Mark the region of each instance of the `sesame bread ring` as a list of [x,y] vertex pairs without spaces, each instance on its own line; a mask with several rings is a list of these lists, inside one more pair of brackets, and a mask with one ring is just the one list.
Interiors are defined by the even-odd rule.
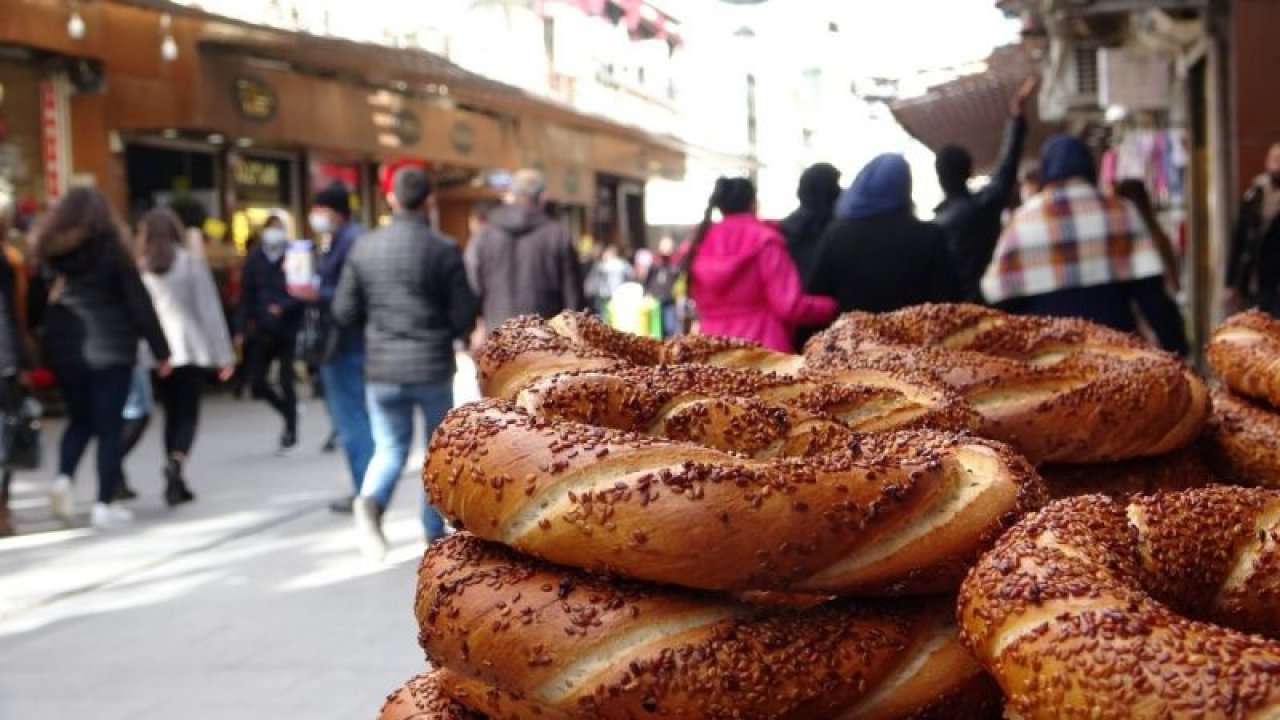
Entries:
[[1204,437],[1204,444],[1217,472],[1236,483],[1280,489],[1280,415],[1224,389],[1215,389],[1213,396],[1213,413]]
[[557,563],[646,580],[725,591],[773,590],[825,594],[922,594],[953,591],[969,565],[1015,518],[1044,502],[1044,485],[1022,458],[997,442],[938,432],[879,433],[864,437],[847,450],[809,458],[754,460],[718,450],[565,421],[535,417],[513,405],[487,401],[452,410],[434,434],[423,476],[434,505],[458,524],[480,536]]
[[1008,717],[1065,720],[1280,718],[1280,506],[1279,492],[1252,488],[1214,487],[1116,500],[1097,495],[1060,500],[1021,521],[983,557],[965,581],[958,601],[962,638],[1004,689]]
[[758,457],[815,455],[847,447],[860,432],[927,427],[946,430],[968,430],[976,426],[977,416],[963,402],[941,389],[922,400],[895,388],[808,380],[755,371],[700,365],[673,365],[562,373],[541,379],[519,393],[516,403],[533,414],[678,440]]
[[1280,408],[1280,321],[1258,310],[1252,310],[1232,316],[1216,329],[1207,348],[1207,357],[1211,366],[1227,386],[1240,395],[1266,403],[1274,408]]
[[387,697],[379,715],[379,720],[486,720],[481,714],[473,712],[447,695],[441,685],[442,671],[437,670],[418,675]]
[[859,368],[893,370],[931,377],[953,388],[984,417],[980,434],[1012,444],[1034,462],[1105,462],[1167,453],[1185,446],[1200,433],[1209,411],[1205,384],[1176,357],[1152,347],[1135,337],[1080,320],[1014,316],[974,305],[921,305],[888,314],[849,313],[806,346],[807,367],[817,371]]
[[922,718],[928,717],[987,718],[998,708],[998,694],[958,639],[951,603],[945,600],[883,603],[835,602],[805,610],[761,609],[715,595],[616,580],[545,564],[463,533],[431,545],[420,568],[415,608],[422,645],[432,663],[451,670],[450,694],[497,719],[572,718],[576,720],[676,718],[687,720],[800,720]]

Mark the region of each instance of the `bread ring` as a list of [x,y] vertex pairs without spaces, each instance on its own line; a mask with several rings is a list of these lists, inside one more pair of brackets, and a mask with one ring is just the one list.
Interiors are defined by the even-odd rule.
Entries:
[[1222,389],[1213,391],[1213,414],[1204,436],[1208,454],[1218,472],[1225,477],[1243,484],[1280,489],[1280,415]]
[[998,703],[987,678],[959,642],[949,602],[894,603],[892,607],[842,602],[802,611],[763,610],[711,595],[608,579],[539,563],[465,533],[435,543],[423,557],[415,606],[422,644],[432,662],[448,668],[477,692],[451,690],[457,698],[498,718],[617,718],[678,717],[688,720],[860,718],[864,720],[921,717],[945,708],[948,717],[989,717]]
[[1280,493],[1261,489],[1217,487],[1136,497],[1127,503],[1095,495],[1061,500],[1021,521],[984,556],[965,582],[958,601],[962,638],[1005,690],[1007,715],[1022,718],[1113,720],[1132,718],[1272,718],[1280,716],[1280,641],[1248,633],[1280,631]]
[[438,509],[480,536],[562,564],[660,582],[727,591],[772,590],[826,594],[918,594],[955,590],[966,566],[1015,518],[1043,502],[1043,484],[1023,459],[996,442],[922,431],[864,437],[848,451],[804,459],[752,460],[715,450],[564,421],[536,418],[512,405],[485,401],[453,410],[434,434],[424,472],[425,483]]
[[1280,408],[1280,321],[1258,310],[1252,310],[1232,316],[1216,329],[1207,348],[1207,357],[1214,370],[1227,386],[1241,395],[1264,402],[1275,408]]
[[984,417],[980,434],[1012,444],[1035,462],[1102,462],[1167,453],[1189,444],[1200,432],[1208,413],[1207,391],[1202,381],[1175,357],[1151,347],[1134,337],[1079,320],[1013,316],[973,305],[925,305],[885,314],[849,313],[807,345],[807,367],[819,370],[854,368],[890,369],[930,376],[952,387]]
[[387,697],[379,715],[379,720],[484,720],[483,716],[469,710],[446,694],[440,684],[442,672],[437,670],[416,676],[403,686]]
[[516,403],[533,414],[679,440],[758,457],[815,455],[847,447],[858,432],[925,427],[955,430],[972,429],[978,418],[961,401],[939,389],[923,402],[896,389],[804,380],[767,373],[699,365],[672,365],[660,367],[638,367],[607,371],[583,371],[558,374],[536,382],[519,393]]

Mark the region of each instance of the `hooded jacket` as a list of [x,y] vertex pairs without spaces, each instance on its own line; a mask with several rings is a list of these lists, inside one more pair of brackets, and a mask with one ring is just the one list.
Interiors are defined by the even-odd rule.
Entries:
[[813,260],[820,237],[834,217],[835,204],[840,195],[839,170],[826,163],[811,166],[802,173],[797,191],[800,207],[780,223],[780,227],[787,241],[787,248],[802,279],[807,278],[812,272]]
[[495,209],[484,226],[469,242],[465,255],[467,276],[473,291],[480,303],[482,317],[487,327],[492,330],[509,318],[526,314],[551,317],[565,310],[579,310],[585,306],[581,266],[568,229],[560,223],[548,218],[541,209],[515,204],[508,204]]
[[780,233],[750,213],[732,214],[710,228],[697,250],[690,267],[690,296],[696,303],[703,333],[751,340],[776,351],[793,352],[792,338],[796,326],[825,324],[835,316],[836,304],[831,298],[806,295],[801,286],[800,279]]
[[41,251],[48,258],[32,294],[48,304],[34,309],[43,328],[44,361],[56,369],[102,369],[119,366],[133,366],[137,361],[139,339],[145,340],[156,361],[169,360],[170,352],[162,328],[134,261],[117,237],[92,237],[82,233],[70,233],[52,240]]
[[878,157],[866,166],[837,202],[837,218],[820,240],[813,273],[807,285],[814,293],[835,297],[842,312],[855,311],[886,312],[921,303],[957,301],[962,295],[960,281],[946,243],[946,234],[940,227],[915,219],[911,207],[911,180],[909,168],[901,155],[887,154]]

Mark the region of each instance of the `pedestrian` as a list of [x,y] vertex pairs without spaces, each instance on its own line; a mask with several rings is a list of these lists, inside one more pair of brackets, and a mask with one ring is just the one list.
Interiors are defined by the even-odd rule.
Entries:
[[540,170],[524,169],[515,173],[504,203],[489,213],[488,220],[472,238],[466,249],[466,270],[473,292],[480,302],[484,327],[494,329],[513,316],[532,314],[548,318],[566,310],[579,310],[585,307],[582,268],[569,230],[563,223],[552,220],[544,211],[546,180]]
[[[295,373],[296,341],[301,326],[304,303],[289,293],[284,270],[284,263],[289,240],[282,214],[272,213],[261,229],[259,246],[249,254],[243,269],[242,293],[238,307],[236,345],[244,348],[247,375],[254,397],[265,402],[282,417],[283,429],[279,441],[278,455],[291,454],[296,448],[298,440],[298,410]],[[278,388],[272,388],[269,378],[272,366],[276,366]]]
[[308,221],[314,233],[326,240],[320,263],[317,301],[325,320],[322,324],[329,336],[323,340],[329,346],[323,354],[320,370],[326,403],[351,474],[352,494],[331,502],[330,510],[349,514],[373,454],[374,444],[366,401],[365,371],[366,359],[364,326],[359,323],[338,327],[332,324],[332,308],[342,272],[358,239],[366,232],[352,217],[349,191],[341,182],[334,182],[314,195]]
[[969,185],[973,171],[973,159],[967,149],[956,145],[944,145],[936,154],[935,167],[945,198],[935,211],[934,221],[947,232],[948,244],[964,289],[963,299],[968,302],[982,302],[980,287],[981,278],[990,262],[1003,226],[1003,214],[1018,190],[1018,169],[1023,154],[1028,128],[1026,104],[1038,86],[1038,78],[1029,78],[1012,99],[1001,155],[987,185],[977,192],[970,192]]
[[129,484],[127,474],[124,469],[125,461],[140,442],[149,426],[154,403],[150,357],[140,346],[139,357],[132,371],[129,391],[122,414],[121,465],[116,497],[120,501],[130,501],[136,499],[138,495]]
[[659,240],[653,262],[644,280],[644,292],[658,303],[661,316],[662,337],[670,337],[680,332],[680,314],[676,296],[676,287],[680,279],[680,265],[676,259],[676,244],[673,236],[665,235]]
[[44,358],[53,369],[67,410],[68,423],[61,440],[58,471],[51,493],[51,505],[54,515],[67,522],[74,516],[73,476],[89,441],[97,439],[98,492],[89,518],[94,528],[110,528],[132,523],[133,514],[117,502],[121,465],[123,411],[127,399],[140,339],[145,340],[161,377],[170,375],[170,347],[130,251],[125,244],[122,230],[105,197],[95,189],[82,187],[71,189],[45,219],[36,234],[36,253],[41,265],[42,296],[47,301],[42,316]]
[[842,194],[837,204],[836,219],[821,237],[808,287],[814,292],[835,297],[841,311],[887,312],[922,303],[959,301],[963,294],[954,261],[947,247],[946,232],[936,225],[920,221],[913,213],[911,172],[905,160],[900,154],[883,154],[872,160]]
[[1040,170],[1043,190],[1018,210],[999,240],[992,263],[983,278],[982,289],[987,300],[1012,313],[1082,318],[1126,332],[1138,331],[1136,306],[1165,349],[1185,355],[1189,350],[1180,312],[1164,288],[1165,265],[1138,211],[1120,198],[1106,196],[1095,186],[1097,173],[1089,150],[1079,139],[1061,134],[1048,139],[1042,151]]
[[1227,274],[1229,303],[1234,306],[1256,306],[1274,316],[1280,316],[1280,141],[1270,147],[1265,163],[1265,172],[1256,178],[1245,193],[1238,213]]
[[[793,338],[796,327],[829,322],[837,312],[832,298],[805,294],[781,233],[757,217],[755,185],[747,178],[719,178],[702,219],[682,263],[688,268],[689,293],[700,319],[702,333],[750,340],[780,352],[794,352]],[[713,222],[714,210],[722,215],[720,222]]]
[[138,231],[138,254],[144,284],[151,297],[171,351],[172,373],[158,381],[159,396],[164,412],[164,499],[171,507],[196,499],[186,482],[185,469],[197,432],[202,394],[210,374],[215,373],[224,382],[230,379],[235,367],[235,357],[220,300],[211,272],[202,257],[188,250],[187,233],[177,215],[169,209],[155,209],[142,216]]
[[[0,188],[0,244],[5,252],[5,258],[0,259],[0,407],[11,413],[22,401],[23,393],[20,385],[29,384],[27,356],[24,350],[25,323],[26,275],[17,269],[25,264],[15,265],[8,252],[11,248],[8,238],[16,208],[12,194]],[[13,472],[6,468],[0,471],[0,538],[13,533],[9,509],[9,499]]]
[[633,267],[621,253],[616,245],[611,244],[604,247],[601,257],[593,266],[585,282],[585,286],[591,288],[591,295],[594,299],[594,311],[603,317],[610,302],[619,288],[623,285],[634,280],[635,274]]
[[[834,218],[835,204],[841,193],[840,180],[841,172],[829,163],[818,163],[806,169],[801,175],[797,191],[800,207],[780,223],[780,228],[787,241],[787,247],[803,283],[813,275],[813,262],[820,238]],[[803,348],[805,342],[821,328],[809,326],[797,328],[794,344],[796,348]]]
[[[461,251],[454,240],[435,231],[430,224],[432,186],[424,169],[408,166],[396,172],[387,202],[396,212],[390,224],[363,237],[355,245],[342,272],[333,303],[334,319],[343,327],[364,327],[366,346],[366,392],[375,450],[353,505],[361,549],[373,558],[382,558],[388,549],[382,530],[382,516],[389,507],[413,439],[415,410],[423,416],[426,437],[430,437],[453,404],[453,381],[456,370],[454,342],[466,338],[476,321],[477,301],[469,286]],[[426,498],[421,518],[428,543],[444,536],[443,520]]]

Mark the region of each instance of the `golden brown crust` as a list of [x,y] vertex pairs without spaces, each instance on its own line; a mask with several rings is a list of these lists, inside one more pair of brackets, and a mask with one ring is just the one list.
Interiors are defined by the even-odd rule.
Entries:
[[435,543],[423,558],[415,607],[423,646],[432,661],[451,669],[476,691],[456,697],[503,718],[560,717],[587,719],[610,718],[678,717],[694,720],[795,720],[845,717],[900,718],[937,705],[937,700],[965,698],[976,707],[992,702],[982,691],[981,670],[959,644],[946,601],[869,605],[838,602],[803,611],[767,610],[736,604],[712,595],[608,579],[532,561],[500,546],[463,534]]
[[1175,357],[1145,345],[1139,339],[1079,320],[1011,316],[991,309],[968,305],[924,305],[884,314],[851,313],[840,318],[830,330],[810,341],[806,348],[807,366],[823,371],[850,368],[872,368],[910,373],[945,383],[959,393],[984,417],[980,434],[1010,443],[1036,462],[1102,462],[1167,453],[1189,444],[1200,432],[1208,412],[1207,392],[1202,381]]
[[1277,542],[1280,493],[1259,489],[1217,487],[1136,497],[1127,503],[1096,495],[1061,500],[1028,517],[1006,534],[969,574],[959,596],[961,637],[999,682],[1006,694],[1006,712],[1024,719],[1219,718],[1271,717],[1280,707],[1280,643],[1248,632],[1275,632],[1280,625],[1280,547]]
[[[557,563],[655,581],[729,591],[770,590],[840,594],[915,594],[952,591],[975,556],[1020,515],[1044,502],[1043,484],[1023,459],[998,443],[945,433],[918,431],[863,436],[849,450],[806,459],[751,460],[715,450],[564,421],[537,418],[511,405],[486,401],[453,410],[435,433],[423,475],[436,507],[474,533]],[[707,562],[708,548],[717,560]]]
[[1083,495],[1098,494],[1119,498],[1162,491],[1184,490],[1218,484],[1229,484],[1223,474],[1215,471],[1205,456],[1204,448],[1198,443],[1166,455],[1101,464],[1045,465],[1038,469],[1054,499]]
[[1204,441],[1208,454],[1219,474],[1239,483],[1264,487],[1280,488],[1280,415],[1222,389],[1215,389],[1213,393],[1213,414],[1205,432]]
[[1273,408],[1280,408],[1280,321],[1259,310],[1251,310],[1231,317],[1216,329],[1207,348],[1207,359],[1214,370],[1228,387],[1239,394],[1268,404]]
[[387,697],[379,715],[379,720],[486,720],[483,716],[468,709],[446,694],[440,684],[441,671],[433,671],[416,676],[403,686]]

